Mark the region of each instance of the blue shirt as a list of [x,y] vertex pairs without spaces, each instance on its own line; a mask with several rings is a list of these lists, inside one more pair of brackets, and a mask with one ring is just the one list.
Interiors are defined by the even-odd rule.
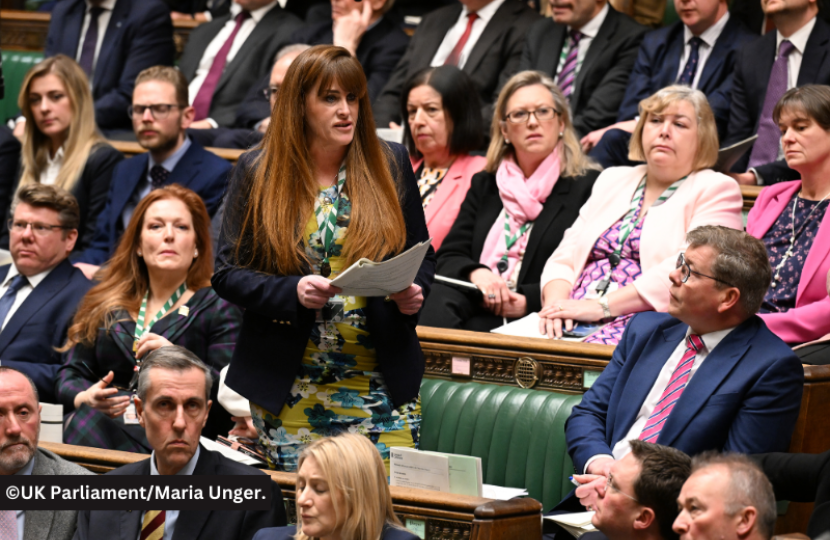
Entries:
[[[165,513],[163,540],[172,540],[174,532],[175,525],[179,514],[179,510],[166,510]],[[196,451],[189,462],[175,475],[192,475],[198,461],[200,453],[200,448],[198,445]],[[155,463],[155,452],[152,452],[150,462],[151,468],[150,475],[155,476],[160,475]],[[142,512],[140,522],[143,523],[145,512]],[[139,533],[137,538],[140,538],[141,532],[139,528]]]
[[[24,538],[25,512],[24,510],[16,510],[16,518],[18,539],[22,540]],[[16,475],[23,476],[32,475],[35,457],[33,456],[26,465],[15,474]]]

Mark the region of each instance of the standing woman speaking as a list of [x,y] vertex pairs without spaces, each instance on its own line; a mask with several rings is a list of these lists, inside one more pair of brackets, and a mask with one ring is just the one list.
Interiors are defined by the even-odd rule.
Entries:
[[405,148],[399,145],[383,145],[376,136],[365,77],[358,61],[344,48],[322,45],[306,50],[290,65],[261,148],[243,156],[231,177],[213,285],[220,296],[245,309],[242,328],[225,383],[251,401],[252,418],[273,469],[294,471],[302,448],[315,439],[349,431],[366,435],[375,443],[388,466],[389,446],[417,447],[420,412],[419,388],[425,364],[414,327],[434,275],[435,258],[431,247],[410,288],[383,298],[345,297],[328,281],[362,257],[381,262],[429,238],[417,186]]

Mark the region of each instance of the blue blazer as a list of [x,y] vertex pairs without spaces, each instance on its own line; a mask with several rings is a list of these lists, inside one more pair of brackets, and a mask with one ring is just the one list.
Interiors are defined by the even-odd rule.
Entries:
[[[668,419],[656,442],[677,448],[692,456],[709,449],[745,453],[756,453],[787,450],[800,408],[804,377],[800,360],[783,341],[770,332],[760,318],[753,316],[734,329],[707,357],[689,383]],[[646,312],[632,318],[607,367],[573,411],[565,426],[568,449],[577,471],[581,473],[590,457],[600,454],[612,454],[612,447],[626,436],[665,362],[685,336],[688,326],[667,314]]]
[[[633,119],[639,115],[638,106],[641,101],[664,87],[675,83],[680,66],[684,45],[684,24],[679,21],[673,25],[647,33],[640,47],[638,57],[628,81],[625,96],[619,109],[617,121],[625,121]],[[716,119],[720,140],[725,137],[730,111],[733,75],[733,70],[738,50],[745,44],[754,40],[757,36],[748,31],[736,17],[730,16],[712,51],[703,68],[697,88],[705,93]]]
[[[80,271],[72,266],[68,260],[62,260],[29,295],[12,316],[0,334],[0,364],[20,370],[33,380],[38,389],[40,401],[55,403],[54,390],[56,374],[61,365],[61,354],[56,352],[53,348],[62,346],[66,339],[67,330],[80,300],[93,285]],[[0,282],[4,281],[11,265],[0,266]]]
[[[120,239],[120,224],[125,207],[132,201],[136,190],[146,176],[150,154],[144,153],[118,163],[113,173],[106,204],[103,210],[98,216],[95,234],[89,247],[73,261],[101,265],[112,256]],[[229,162],[206,150],[193,140],[190,146],[169,176],[166,185],[178,184],[194,191],[201,196],[211,217],[219,207],[226,186],[227,176],[231,166]]]
[[[100,129],[133,129],[126,109],[131,104],[135,78],[141,71],[151,66],[162,65],[173,66],[175,52],[172,24],[168,7],[160,0],[117,0],[107,27],[94,71],[92,92],[95,103],[96,121]],[[79,45],[83,39],[81,33],[86,7],[86,0],[60,0],[52,12],[44,54],[48,57],[61,53],[75,60]]]
[[[257,151],[243,155],[232,175],[225,204],[215,272],[211,283],[219,296],[244,309],[242,327],[226,379],[227,385],[251,401],[276,414],[281,410],[295,379],[315,320],[315,312],[299,303],[296,287],[303,275],[278,275],[259,272],[236,265],[235,242],[240,230],[249,193],[248,176]],[[368,328],[375,346],[380,370],[383,374],[395,407],[414,399],[418,395],[425,366],[424,358],[416,332],[418,315],[403,315],[396,304],[381,297],[367,298],[366,313]],[[416,181],[406,149],[399,144],[387,143],[391,149],[390,168],[398,179],[401,205],[407,233],[405,249],[429,238]],[[434,250],[430,247],[414,281],[422,287],[425,300],[429,294],[435,270]]]
[[[261,529],[255,534],[252,540],[293,540],[296,530],[296,526],[292,526]],[[380,540],[419,540],[419,537],[409,531],[386,526]]]

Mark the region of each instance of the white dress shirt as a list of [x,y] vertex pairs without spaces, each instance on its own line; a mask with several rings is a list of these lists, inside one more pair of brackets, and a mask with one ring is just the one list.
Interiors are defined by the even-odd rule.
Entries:
[[47,152],[46,161],[46,167],[42,172],[39,179],[39,183],[46,185],[53,185],[56,181],[58,175],[63,164],[65,155],[64,147],[63,146],[58,149],[53,159]]
[[[606,17],[609,10],[608,3],[605,3],[604,7],[600,11],[600,12],[581,28],[578,31],[583,35],[578,44],[577,59],[577,63],[574,80],[578,74],[582,64],[587,54],[593,40],[596,36]],[[556,79],[564,66],[567,55],[560,55],[560,59],[556,71]],[[570,41],[569,34],[573,27],[568,26],[564,46],[566,49]]]
[[[470,35],[464,47],[460,56],[458,67],[463,68],[472,50],[489,22],[494,17],[495,13],[505,0],[494,0],[476,12],[478,17],[473,23]],[[433,67],[442,66],[465,32],[468,22],[469,9],[464,5],[459,18],[446,34],[430,64]]]
[[[18,290],[15,300],[4,321],[0,321],[0,332],[4,329],[7,323],[34,289],[47,277],[54,267],[52,267],[34,276],[28,277],[28,285],[25,285]],[[19,274],[15,264],[11,264],[5,279],[0,287],[0,298],[4,295],[10,286],[12,279]]]
[[[698,61],[692,83],[691,87],[697,89],[703,69],[717,41],[729,19],[730,15],[728,10],[717,22],[698,36],[702,41],[698,50]],[[691,48],[690,41],[694,36],[690,29],[684,25],[684,48],[679,65],[676,79],[681,76],[691,53]]]
[[781,42],[786,39],[790,41],[794,47],[788,58],[788,74],[787,89],[796,88],[801,64],[808,40],[816,22],[815,17],[788,38],[783,37],[780,31],[776,31],[776,54],[775,58],[777,59]]
[[[179,515],[179,510],[165,510],[164,530],[162,540],[172,540],[177,519]],[[200,446],[197,446],[196,451],[189,461],[176,475],[179,476],[188,476],[193,474],[200,454]],[[150,476],[156,476],[160,475],[155,463],[155,452],[153,451],[151,455],[150,463],[151,467]],[[141,532],[140,527],[143,522],[145,512],[142,512],[139,524],[139,533],[136,539],[139,539]]]
[[[93,77],[90,78],[90,88],[92,85],[92,81],[99,54],[107,29],[114,8],[117,0],[103,0],[97,7],[104,8],[98,17],[98,32],[93,61]],[[81,30],[80,37],[76,53],[76,61],[80,61],[81,55],[86,34],[90,21],[90,10],[93,7],[89,0],[86,0],[86,9]]]
[[[25,510],[16,510],[16,519],[18,538],[19,540],[23,540],[25,527]],[[35,459],[34,455],[27,464],[14,475],[20,476],[27,476],[32,475]]]

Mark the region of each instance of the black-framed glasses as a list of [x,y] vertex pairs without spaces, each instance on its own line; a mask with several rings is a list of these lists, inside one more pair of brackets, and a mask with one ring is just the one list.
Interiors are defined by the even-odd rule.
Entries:
[[52,225],[39,222],[31,222],[19,220],[9,219],[7,223],[9,231],[18,234],[23,234],[29,226],[31,226],[33,233],[38,236],[45,237],[55,230],[68,230],[71,228],[60,225]]
[[635,503],[640,504],[640,502],[634,497],[626,493],[621,490],[615,485],[613,480],[613,476],[609,473],[606,477],[606,490],[610,489],[615,492],[621,494],[635,502]]
[[504,119],[510,123],[519,124],[525,123],[529,121],[530,115],[533,115],[537,121],[542,122],[551,120],[559,111],[552,107],[540,107],[532,111],[524,110],[519,110],[513,111],[507,114]]
[[270,100],[273,95],[275,99],[277,95],[278,95],[280,87],[278,86],[269,86],[269,87],[262,90],[262,92],[266,100]]
[[152,105],[130,105],[128,108],[128,115],[132,117],[139,118],[143,117],[145,112],[149,109],[153,118],[156,119],[165,119],[173,108],[177,108],[181,109],[185,107],[174,104],[154,104]]
[[681,282],[685,284],[688,280],[691,274],[702,277],[714,280],[724,284],[730,287],[735,287],[731,284],[718,278],[700,273],[691,269],[683,253],[680,253],[677,260],[676,269],[681,269]]

